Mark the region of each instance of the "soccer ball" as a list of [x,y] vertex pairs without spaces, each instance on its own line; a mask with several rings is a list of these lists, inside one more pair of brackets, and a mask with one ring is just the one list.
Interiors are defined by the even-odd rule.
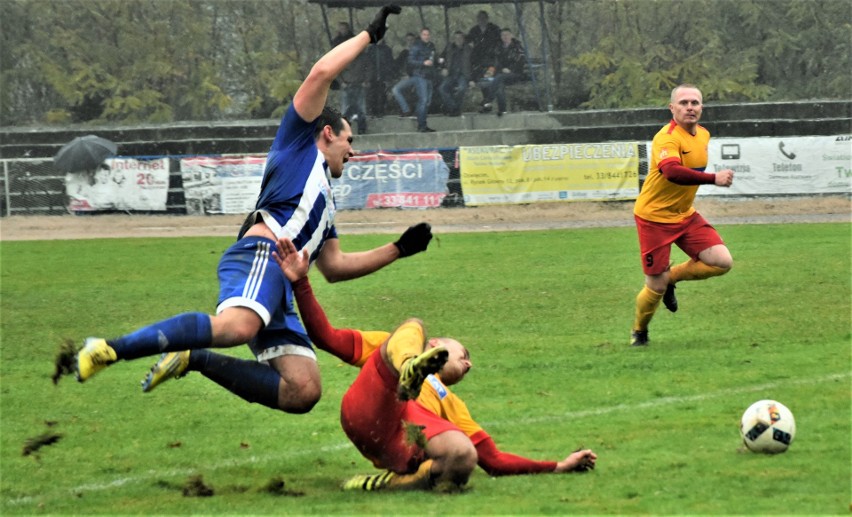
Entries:
[[794,417],[789,409],[781,403],[774,400],[761,400],[751,405],[742,416],[740,430],[744,445],[750,450],[756,452],[772,454],[785,452],[795,437],[796,428]]

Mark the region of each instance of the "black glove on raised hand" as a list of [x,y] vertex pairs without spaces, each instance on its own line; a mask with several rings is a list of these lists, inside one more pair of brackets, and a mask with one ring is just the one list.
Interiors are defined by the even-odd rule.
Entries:
[[426,250],[429,243],[432,238],[431,227],[429,223],[423,222],[416,225],[409,227],[394,244],[399,250],[400,254],[400,258],[407,257]]
[[390,4],[392,5],[386,5],[380,9],[373,21],[369,24],[365,30],[367,31],[370,37],[371,43],[376,43],[384,37],[387,29],[386,21],[390,14],[398,14],[402,11],[400,6]]

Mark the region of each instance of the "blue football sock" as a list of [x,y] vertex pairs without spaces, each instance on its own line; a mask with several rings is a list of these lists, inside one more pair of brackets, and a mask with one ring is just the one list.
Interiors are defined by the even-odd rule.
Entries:
[[179,351],[210,347],[212,340],[212,329],[210,316],[206,314],[197,313],[186,313],[158,322],[116,339],[108,341],[116,353],[119,359],[134,359],[166,352]]
[[249,402],[258,403],[273,409],[279,409],[278,402],[279,383],[281,378],[277,371],[270,366],[253,360],[247,360],[216,353],[209,350],[195,350],[190,353],[188,370],[198,371],[211,380],[240,397]]

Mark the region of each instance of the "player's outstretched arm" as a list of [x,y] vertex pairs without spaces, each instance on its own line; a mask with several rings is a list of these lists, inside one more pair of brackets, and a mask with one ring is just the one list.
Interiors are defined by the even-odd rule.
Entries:
[[399,258],[407,257],[426,250],[432,238],[431,227],[428,223],[423,222],[408,228],[397,241],[366,251],[345,253],[340,249],[339,239],[330,239],[324,244],[316,263],[321,272],[328,282],[333,282],[348,280],[361,277],[378,270]]
[[487,436],[475,445],[478,457],[478,465],[491,476],[522,475],[555,472],[558,466],[556,461],[539,461],[499,450],[491,436]]
[[557,473],[568,472],[584,472],[595,468],[597,456],[591,449],[582,449],[574,452],[563,460],[557,463],[557,468],[553,471]]
[[352,329],[340,329],[332,326],[323,309],[314,295],[308,278],[309,258],[307,250],[297,251],[295,245],[288,238],[280,238],[277,243],[277,249],[273,253],[273,258],[291,282],[295,299],[306,330],[313,343],[320,349],[325,351],[350,364],[355,364],[360,360],[363,353],[359,331]]
[[321,113],[325,106],[329,89],[332,82],[371,42],[375,43],[383,37],[387,29],[386,21],[389,15],[401,13],[401,8],[394,5],[387,5],[382,8],[368,27],[353,37],[336,46],[318,60],[313,66],[307,77],[294,96],[293,104],[296,111],[302,119],[309,122],[315,120]]

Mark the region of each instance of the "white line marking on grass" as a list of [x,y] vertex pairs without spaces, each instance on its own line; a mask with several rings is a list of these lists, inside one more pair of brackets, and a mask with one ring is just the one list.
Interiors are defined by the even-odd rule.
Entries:
[[785,386],[822,383],[850,377],[852,372],[847,372],[827,375],[820,377],[804,379],[794,379],[767,383],[760,385],[741,387],[694,395],[661,397],[650,401],[630,404],[622,404],[594,409],[567,412],[563,414],[506,421],[487,423],[488,426],[501,426],[524,425],[568,419],[574,419],[598,416],[623,411],[644,409],[674,404],[700,401],[732,395],[767,390]]
[[[806,379],[794,379],[729,389],[695,395],[662,397],[650,401],[631,404],[622,404],[589,410],[573,411],[555,415],[517,420],[484,423],[484,427],[497,426],[523,425],[560,420],[593,417],[624,411],[640,410],[654,407],[699,401],[739,394],[759,391],[793,385],[816,384],[849,378],[852,372],[847,372]],[[141,475],[116,479],[107,482],[79,485],[67,490],[72,494],[89,491],[100,491],[159,478],[185,476],[191,475],[201,471],[207,472],[221,469],[254,464],[261,464],[286,458],[339,451],[353,446],[347,442],[307,450],[291,451],[279,456],[268,455],[263,457],[252,456],[246,459],[226,460],[208,466],[189,469],[175,469],[168,471],[158,471],[150,470]],[[37,498],[30,496],[7,500],[8,505],[19,505],[32,502]]]

